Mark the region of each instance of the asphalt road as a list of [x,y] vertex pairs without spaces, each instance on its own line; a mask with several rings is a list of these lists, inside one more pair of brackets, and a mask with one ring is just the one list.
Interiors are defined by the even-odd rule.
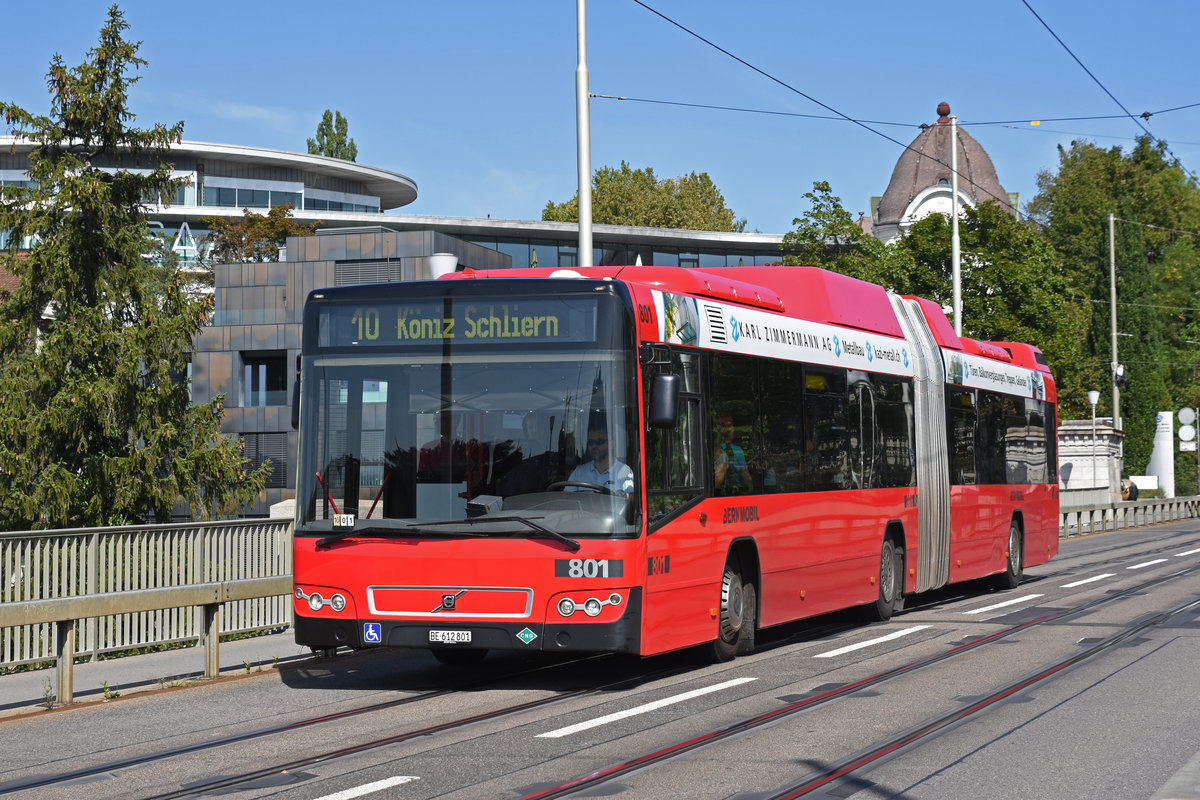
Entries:
[[0,676],[1,795],[44,798],[275,797],[288,800],[575,797],[764,799],[769,798],[1200,798],[1200,772],[1191,764],[1200,751],[1200,524],[1189,522],[1067,540],[1053,563],[1028,570],[1020,588],[1002,593],[972,584],[919,597],[889,623],[868,625],[849,612],[761,633],[759,651],[728,664],[703,666],[687,653],[649,659],[607,657],[531,661],[494,653],[476,667],[444,667],[425,653],[372,652],[316,661],[279,636],[258,642],[259,656],[215,683],[156,682],[143,675],[171,671],[166,664],[130,659],[126,674],[144,677],[108,681],[131,689],[106,703],[94,692],[74,708],[43,710],[30,677]]

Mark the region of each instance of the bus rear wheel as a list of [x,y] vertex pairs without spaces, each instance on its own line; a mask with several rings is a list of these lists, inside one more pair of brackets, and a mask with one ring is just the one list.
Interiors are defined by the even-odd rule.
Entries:
[[706,654],[709,660],[715,663],[726,662],[733,659],[737,654],[752,652],[754,645],[757,603],[756,589],[753,583],[744,582],[742,576],[733,563],[727,562],[722,576],[718,615],[718,629],[716,639],[707,645]]
[[1021,528],[1016,518],[1010,520],[1010,530],[1008,542],[1008,551],[1005,571],[993,577],[993,585],[996,589],[1005,590],[1016,588],[1021,582],[1023,575],[1023,537]]
[[880,566],[877,598],[868,608],[869,617],[874,621],[886,621],[903,606],[903,562],[901,552],[897,549],[893,540],[887,537],[881,546]]

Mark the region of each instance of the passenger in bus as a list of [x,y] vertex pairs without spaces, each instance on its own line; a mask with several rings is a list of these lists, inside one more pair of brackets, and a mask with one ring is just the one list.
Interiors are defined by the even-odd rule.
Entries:
[[[634,489],[634,478],[631,468],[619,460],[611,457],[609,441],[606,426],[602,420],[593,419],[588,427],[587,446],[588,455],[591,460],[578,465],[569,476],[568,481],[586,483],[607,488],[624,493],[631,493]],[[588,491],[587,487],[565,486],[564,491]]]
[[734,422],[731,414],[720,414],[717,419],[717,453],[714,471],[717,493],[723,495],[748,493],[753,491],[753,484],[743,449],[733,442],[734,432]]
[[499,470],[501,477],[497,480],[496,489],[502,496],[538,492],[562,474],[555,468],[555,458],[550,451],[548,433],[538,434],[539,418],[537,412],[530,412],[522,419],[522,439],[510,449],[509,456]]

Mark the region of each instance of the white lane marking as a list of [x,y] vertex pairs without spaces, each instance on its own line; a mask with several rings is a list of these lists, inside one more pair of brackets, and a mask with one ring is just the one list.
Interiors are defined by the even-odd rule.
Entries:
[[929,627],[928,625],[920,625],[904,629],[870,640],[850,645],[831,651],[815,655],[814,658],[828,658],[833,657],[899,638]]
[[1072,588],[1116,576],[1115,573],[1105,573],[1063,585],[1061,588]]
[[418,780],[418,776],[396,776],[348,789],[318,798],[315,800],[350,800],[399,785]]
[[756,680],[756,678],[747,677],[735,679],[711,686],[687,692],[622,711],[545,733],[538,734],[538,738],[559,738],[613,722],[646,713],[694,698]]
[[1014,598],[989,606],[964,612],[966,614],[980,614],[1042,597],[1042,594],[1033,594],[1020,597]]
[[1139,564],[1126,567],[1127,570],[1136,570],[1166,562],[1169,559],[1161,558]]
[[1195,554],[1200,553],[1200,548],[1191,550],[1175,554],[1175,557],[1181,557]]

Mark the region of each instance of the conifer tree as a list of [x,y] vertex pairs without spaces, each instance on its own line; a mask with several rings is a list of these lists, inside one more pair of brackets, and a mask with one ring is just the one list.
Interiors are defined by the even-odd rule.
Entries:
[[176,185],[166,159],[169,144],[180,140],[184,123],[141,130],[129,126],[128,92],[138,78],[130,73],[147,64],[122,34],[129,26],[115,5],[85,63],[68,69],[56,54],[49,67],[50,113],[41,117],[9,103],[0,103],[0,113],[19,143],[29,144],[29,187],[6,187],[0,201],[0,229],[9,237],[0,264],[18,278],[17,288],[0,296],[0,529],[57,528],[168,519],[179,502],[201,517],[227,514],[262,491],[267,469],[251,470],[239,439],[220,436],[221,398],[200,406],[190,404],[186,371],[193,340],[211,309],[211,296],[189,294],[187,281],[157,259],[143,204],[150,198],[172,198]]

